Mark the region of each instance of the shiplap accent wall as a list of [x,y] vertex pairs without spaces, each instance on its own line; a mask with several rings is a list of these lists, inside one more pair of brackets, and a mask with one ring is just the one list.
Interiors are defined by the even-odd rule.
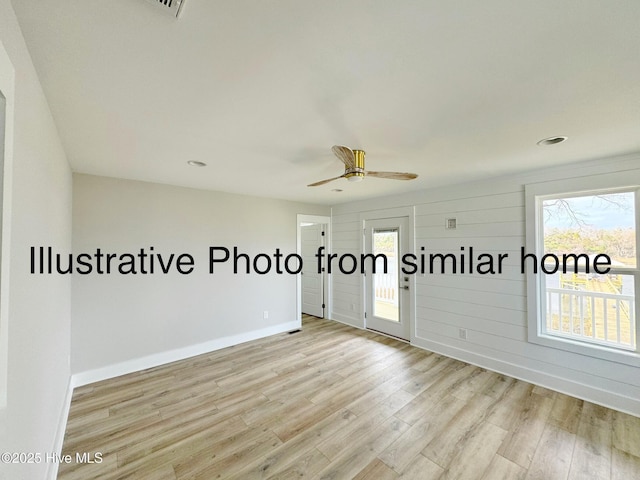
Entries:
[[[362,327],[364,316],[361,279],[359,275],[346,275],[337,271],[332,273],[333,305],[332,318],[350,324]],[[332,246],[331,252],[340,256],[346,253],[360,252],[361,246],[361,239],[360,235],[362,231],[357,212],[332,216],[332,236],[331,240]]]
[[[528,184],[619,171],[640,170],[640,154],[611,159],[592,161],[474,183],[447,187],[334,206],[332,215],[333,229],[333,253],[360,253],[362,232],[361,214],[401,206],[415,206],[415,238],[416,254],[423,245],[426,253],[460,253],[460,247],[474,247],[474,253],[509,254],[501,275],[455,274],[417,274],[415,280],[415,315],[411,341],[415,345],[617,409],[640,415],[640,368],[630,366],[529,343],[527,339],[527,313],[526,276],[520,273],[520,248],[525,245],[525,203],[524,186]],[[334,275],[332,319],[364,328],[363,280],[360,275]],[[457,230],[445,230],[445,220],[451,217],[457,218]],[[459,328],[467,328],[467,340],[459,339]]]

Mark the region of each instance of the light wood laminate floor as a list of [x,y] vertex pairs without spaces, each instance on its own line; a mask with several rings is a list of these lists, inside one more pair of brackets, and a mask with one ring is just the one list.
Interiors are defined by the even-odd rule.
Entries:
[[61,464],[59,480],[151,479],[156,480],[232,478],[242,479],[287,478],[350,479],[545,479],[640,479],[640,418],[627,415],[410,346],[399,341],[329,321],[305,317],[301,333],[277,335],[156,368],[81,387],[74,392],[63,449],[65,455],[102,453],[102,464]]

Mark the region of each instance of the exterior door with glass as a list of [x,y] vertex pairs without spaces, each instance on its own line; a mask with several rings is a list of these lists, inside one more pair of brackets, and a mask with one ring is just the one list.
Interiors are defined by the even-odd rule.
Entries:
[[408,275],[404,275],[401,270],[401,258],[409,249],[409,224],[408,217],[396,217],[383,219],[365,220],[365,253],[376,255],[383,254],[386,259],[386,273],[385,269],[385,258],[381,255],[376,258],[375,274],[371,260],[366,262],[365,273],[365,297],[366,301],[365,318],[366,328],[377,331],[406,340],[410,340],[410,299],[409,292],[410,284]]

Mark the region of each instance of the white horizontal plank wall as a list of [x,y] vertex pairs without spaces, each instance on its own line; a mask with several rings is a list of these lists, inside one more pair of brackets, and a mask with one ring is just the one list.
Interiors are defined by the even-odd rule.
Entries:
[[[333,310],[330,318],[345,323],[362,328],[364,327],[364,318],[360,276],[356,274],[347,275],[335,270],[332,274],[333,302]],[[331,253],[341,256],[346,253],[359,252],[361,247],[360,240],[362,229],[357,213],[348,213],[340,215],[332,215],[332,246]]]
[[[640,170],[640,154],[611,159],[592,161],[474,183],[422,191],[368,201],[333,206],[334,231],[341,232],[334,237],[334,253],[359,253],[361,231],[356,220],[361,213],[401,206],[415,206],[415,253],[420,253],[420,247],[425,247],[425,253],[454,253],[459,257],[461,247],[474,247],[474,256],[480,253],[508,253],[501,275],[459,274],[416,274],[416,309],[413,341],[415,345],[582,398],[640,416],[640,368],[630,366],[529,343],[527,339],[527,313],[526,276],[520,273],[520,249],[525,245],[525,205],[524,186],[528,184],[619,171]],[[346,279],[334,280],[334,318],[358,326],[363,326],[362,304],[359,277],[353,275]],[[457,218],[457,227],[454,231],[445,228],[446,218]],[[466,341],[458,337],[461,327],[467,330]]]

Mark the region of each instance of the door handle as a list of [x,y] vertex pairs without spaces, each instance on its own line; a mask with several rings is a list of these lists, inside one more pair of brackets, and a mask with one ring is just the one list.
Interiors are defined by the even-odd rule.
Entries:
[[403,288],[405,290],[409,290],[409,286],[408,285],[404,285]]

